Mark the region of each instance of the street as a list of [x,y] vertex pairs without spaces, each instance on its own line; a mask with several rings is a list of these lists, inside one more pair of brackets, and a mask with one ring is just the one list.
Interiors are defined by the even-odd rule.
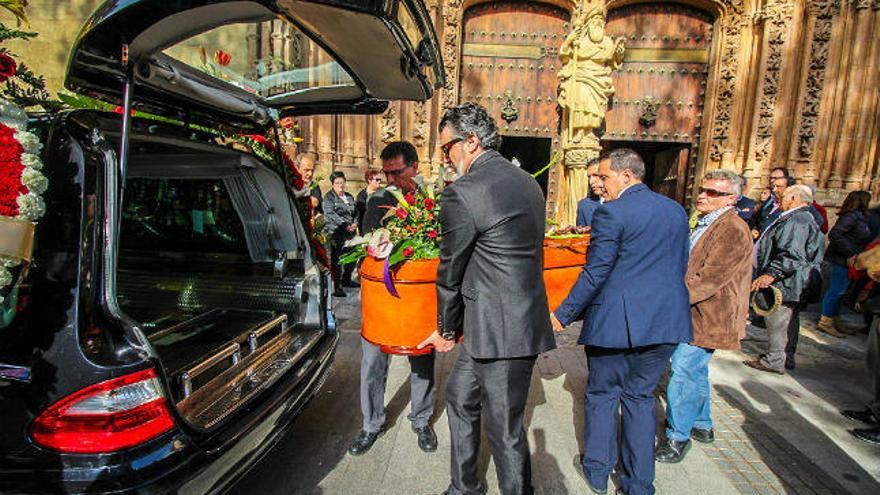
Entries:
[[[804,314],[797,369],[782,377],[743,367],[744,352],[718,351],[710,366],[716,439],[715,444],[694,444],[683,463],[670,465],[657,463],[656,487],[659,494],[706,493],[717,494],[880,494],[880,449],[857,440],[845,431],[856,426],[838,414],[841,408],[860,408],[868,398],[869,387],[864,365],[864,334],[840,340],[814,333],[815,314]],[[445,379],[454,360],[455,351],[438,359],[436,373],[438,392],[435,427],[440,441],[437,453],[420,452],[406,418],[409,406],[408,363],[402,356],[392,359],[386,393],[388,429],[367,454],[355,458],[345,452],[362,424],[359,408],[359,297],[350,289],[348,298],[335,300],[342,337],[331,377],[286,436],[230,493],[289,494],[442,494],[449,480],[449,432],[443,406]],[[532,380],[526,418],[532,455],[533,484],[538,494],[586,493],[586,488],[572,465],[582,446],[582,395],[587,373],[582,347],[576,345],[578,323],[557,338],[559,348],[539,357]],[[494,470],[484,438],[481,465],[491,494],[498,493]],[[767,336],[765,330],[751,326],[743,346],[746,353],[758,352]],[[858,326],[860,317],[849,314],[847,323]],[[662,401],[658,409],[658,424],[663,422]]]

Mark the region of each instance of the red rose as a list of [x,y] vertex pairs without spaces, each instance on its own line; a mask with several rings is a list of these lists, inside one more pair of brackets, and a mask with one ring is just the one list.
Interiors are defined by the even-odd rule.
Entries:
[[8,55],[4,53],[0,53],[0,83],[4,82],[15,75],[17,67],[17,65],[14,59]]
[[424,205],[426,209],[431,210],[433,210],[436,204],[434,200],[430,198],[426,198],[424,201]]
[[282,128],[289,129],[294,127],[295,123],[292,117],[286,117],[279,120],[278,123]]
[[224,66],[228,66],[231,61],[232,56],[228,53],[222,50],[218,49],[214,55],[216,60],[219,65]]
[[438,235],[438,233],[436,230],[432,229],[427,234],[430,239],[436,239]]
[[411,193],[406,194],[404,200],[410,205],[415,205],[416,201],[414,193],[410,192]]
[[405,247],[402,251],[402,255],[406,258],[410,258],[412,257],[414,253],[414,249],[411,247]]
[[398,218],[402,219],[406,219],[408,215],[406,211],[401,208],[397,208],[399,209],[396,209],[395,214]]

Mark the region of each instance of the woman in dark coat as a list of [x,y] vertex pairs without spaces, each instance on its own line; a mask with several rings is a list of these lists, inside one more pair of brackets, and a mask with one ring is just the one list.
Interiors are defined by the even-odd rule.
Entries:
[[364,217],[368,200],[375,194],[383,190],[382,185],[382,171],[369,169],[365,173],[366,187],[359,192],[356,199],[356,217],[359,230],[362,235],[369,233],[373,228],[364,225]]
[[325,224],[324,230],[331,243],[331,269],[333,276],[335,288],[333,296],[338,297],[346,297],[345,291],[341,290],[343,286],[357,286],[350,279],[355,264],[340,265],[339,260],[343,252],[345,242],[355,236],[357,229],[355,214],[355,200],[351,194],[345,192],[346,179],[342,172],[336,171],[331,174],[330,179],[333,188],[324,196],[323,205]]
[[852,191],[846,197],[838,213],[838,220],[828,235],[829,243],[823,260],[831,266],[831,275],[829,285],[822,302],[822,313],[817,328],[835,337],[844,337],[835,324],[840,311],[840,302],[849,285],[849,273],[850,259],[862,252],[872,238],[867,217],[867,210],[870,199],[870,193],[863,191]]

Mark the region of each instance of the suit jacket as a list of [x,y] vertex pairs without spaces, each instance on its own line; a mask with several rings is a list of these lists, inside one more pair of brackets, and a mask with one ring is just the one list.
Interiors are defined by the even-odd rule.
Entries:
[[748,222],[754,214],[755,212],[756,201],[746,196],[741,196],[735,205],[736,212],[742,220]]
[[716,219],[697,241],[690,253],[686,278],[686,284],[689,290],[694,337],[692,345],[712,349],[740,349],[740,341],[745,335],[746,318],[748,313],[752,275],[753,240],[748,225],[740,218],[736,210],[729,210]]
[[781,208],[777,203],[775,199],[771,196],[752,217],[750,221],[752,228],[756,229],[760,232],[762,232],[779,217],[782,212]]
[[784,302],[799,303],[813,301],[821,288],[821,264],[824,248],[824,239],[808,207],[803,207],[779,218],[766,229],[756,243],[757,260],[756,275],[768,274],[775,278],[773,285],[781,289]]
[[556,316],[565,326],[584,314],[584,323],[579,340],[579,344],[622,349],[664,343],[690,342],[692,336],[689,299],[685,282],[689,245],[689,232],[687,216],[683,208],[672,200],[651,191],[643,184],[637,184],[624,191],[618,199],[606,203],[595,212],[591,229],[591,240],[588,261],[566,299],[555,311]]
[[599,208],[602,204],[599,200],[592,199],[589,197],[585,197],[578,202],[576,224],[578,226],[590,226],[595,210]]
[[543,245],[545,210],[543,195],[537,183],[529,174],[514,166],[494,150],[489,150],[474,160],[466,174],[444,189],[442,194],[440,219],[442,234],[437,282],[438,326],[440,330],[463,331],[463,346],[472,357],[480,359],[494,359],[532,356],[556,347],[550,322],[547,299],[543,279]]

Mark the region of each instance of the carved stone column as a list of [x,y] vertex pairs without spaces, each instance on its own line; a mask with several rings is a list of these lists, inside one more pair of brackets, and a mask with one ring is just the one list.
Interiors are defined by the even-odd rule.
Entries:
[[716,162],[723,161],[726,154],[730,162],[735,154],[735,144],[731,143],[734,102],[738,87],[741,83],[738,78],[739,68],[739,59],[742,46],[742,32],[746,22],[741,3],[732,6],[721,22],[721,30],[722,36],[719,74],[717,88],[715,95],[714,114],[710,136],[711,140],[709,155],[710,159]]
[[460,61],[459,57],[461,50],[461,28],[463,12],[462,7],[462,0],[447,0],[443,2],[442,11],[443,24],[442,28],[443,60],[446,75],[446,84],[441,92],[440,101],[443,110],[456,106],[458,102],[458,78]]
[[817,127],[819,120],[823,93],[826,83],[826,66],[827,68],[834,20],[839,12],[839,0],[812,0],[808,11],[810,15],[814,17],[805,84],[803,102],[800,113],[800,120],[797,133],[797,157],[808,161],[807,168],[804,175],[804,179],[809,182],[814,182],[819,176],[818,164],[814,157]]
[[774,134],[774,121],[776,114],[777,98],[780,92],[781,74],[783,66],[784,52],[783,50],[792,18],[793,6],[784,0],[770,0],[757,16],[757,20],[764,21],[764,32],[766,41],[763,74],[761,82],[760,97],[757,112],[754,146],[754,159],[759,162],[764,162],[769,156]]

